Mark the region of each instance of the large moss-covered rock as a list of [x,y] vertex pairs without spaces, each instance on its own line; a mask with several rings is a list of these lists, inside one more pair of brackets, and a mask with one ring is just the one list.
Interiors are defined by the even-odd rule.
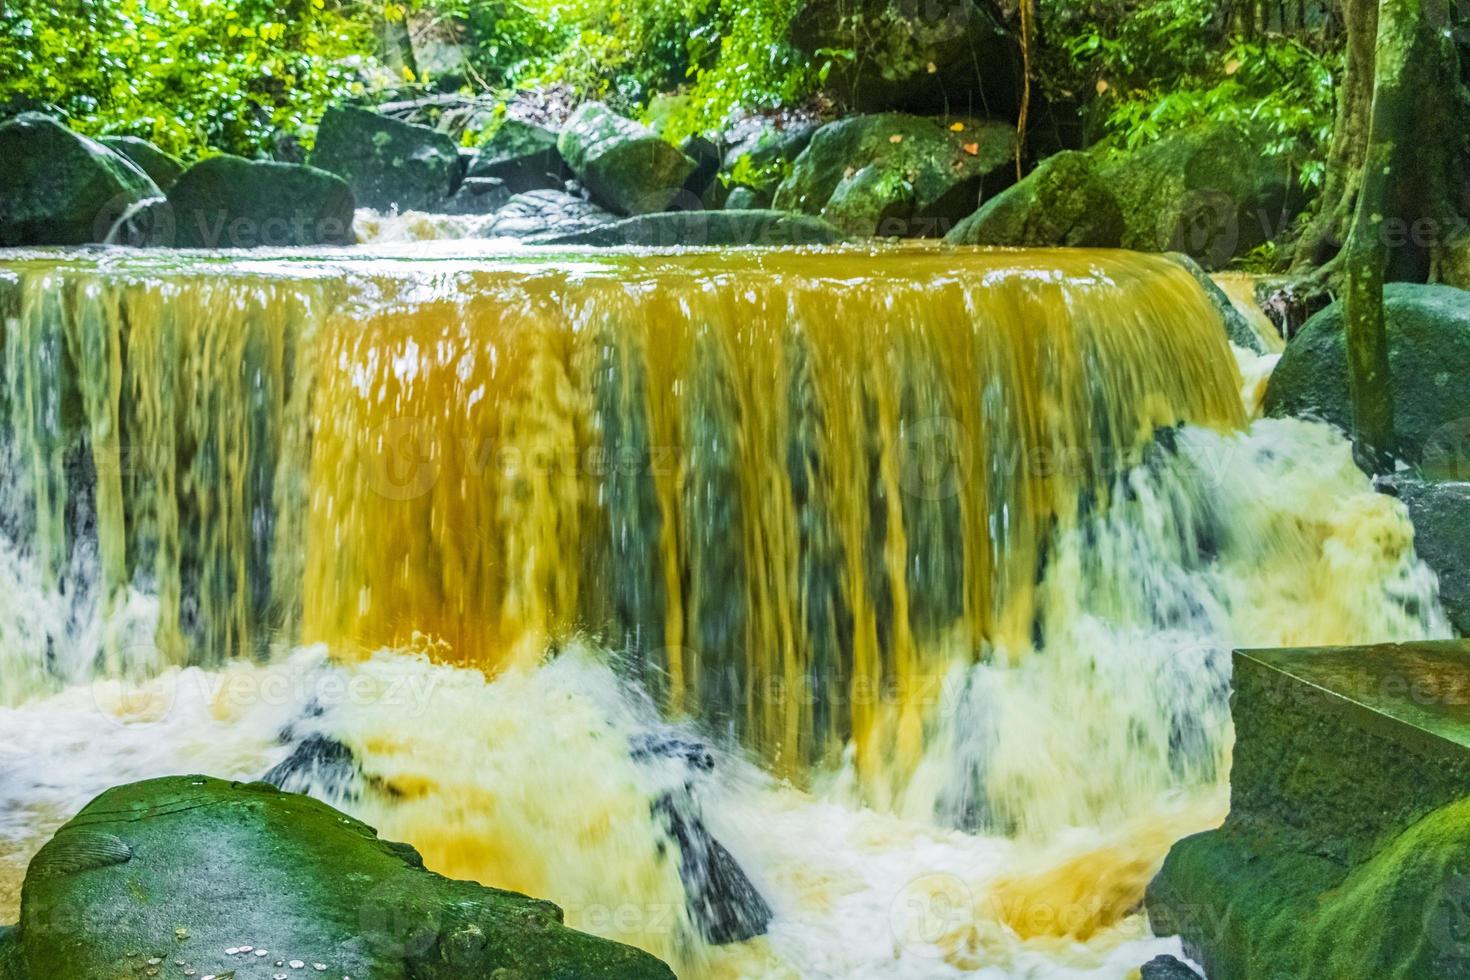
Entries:
[[131,207],[144,200],[162,194],[152,180],[128,158],[95,141],[75,133],[50,116],[27,111],[0,125],[0,246],[47,245],[73,245],[104,241],[115,222]]
[[484,143],[467,171],[467,177],[500,179],[511,195],[539,189],[561,189],[570,174],[557,148],[558,134],[549,128],[516,119],[506,119]]
[[889,113],[848,118],[820,128],[793,164],[791,173],[775,194],[775,208],[822,215],[850,234],[880,234],[913,237],[942,235],[987,196],[1009,184],[1015,132],[1007,125],[976,120],[913,116]]
[[336,175],[305,165],[251,160],[223,154],[194,164],[178,179],[167,195],[176,230],[174,244],[181,248],[231,248],[332,245],[353,243],[354,195],[346,182]]
[[[1394,406],[1395,434],[1400,454],[1410,462],[1421,462],[1430,443],[1446,434],[1455,435],[1470,419],[1470,293],[1447,286],[1389,283],[1384,294]],[[1312,318],[1290,342],[1272,376],[1264,401],[1265,412],[1275,416],[1316,416],[1346,429],[1352,421],[1342,307],[1339,301]]]
[[1100,151],[1098,173],[1122,207],[1125,223],[1123,246],[1144,251],[1181,251],[1213,270],[1284,232],[1301,207],[1302,198],[1294,169],[1288,159],[1264,152],[1265,142],[1231,125],[1211,124],[1176,132],[1134,152]]
[[1160,935],[1177,934],[1213,980],[1358,980],[1364,976],[1392,980],[1470,976],[1470,747],[1470,726],[1463,711],[1470,647],[1462,643],[1421,643],[1396,646],[1236,653],[1232,709],[1237,734],[1231,776],[1231,811],[1222,828],[1177,843],[1146,894],[1151,924]]
[[196,775],[151,780],[110,789],[89,804],[35,855],[24,883],[19,927],[0,939],[12,967],[7,980],[165,976],[271,977],[277,974],[403,980],[554,977],[575,980],[673,980],[672,971],[645,952],[565,928],[560,909],[550,903],[428,872],[413,848],[379,839],[371,828],[318,801],[259,783],[235,784]]
[[380,209],[435,211],[453,192],[461,172],[458,149],[451,137],[430,128],[403,122],[354,105],[329,108],[321,120],[309,162],[316,167],[343,176],[351,187],[358,206]]
[[104,136],[99,138],[98,142],[129,159],[147,174],[159,189],[166,192],[183,172],[184,166],[179,160],[163,151],[149,141],[134,136]]
[[[1002,27],[989,0],[953,0],[942,4],[916,3],[909,0],[805,0],[791,24],[790,39],[796,48],[815,60],[832,62],[827,85],[843,104],[859,111],[903,110],[921,112],[953,111],[996,116],[1011,116],[1018,106],[1019,50],[1014,37]],[[831,57],[830,51],[850,52],[850,56]]]
[[843,240],[842,232],[821,218],[771,210],[666,212],[633,217],[616,223],[534,239],[535,243],[607,247],[620,246],[670,247],[677,246],[793,246],[830,244]]
[[601,103],[589,102],[580,107],[568,121],[559,138],[558,147],[562,156],[580,181],[602,205],[619,214],[632,215],[664,211],[673,203],[696,167],[695,161],[645,127],[616,113]]
[[1021,181],[987,201],[979,210],[956,225],[945,238],[952,244],[1016,247],[1118,247],[1125,231],[1122,211],[1115,197],[1098,175],[1091,155],[1067,150],[1048,158]]

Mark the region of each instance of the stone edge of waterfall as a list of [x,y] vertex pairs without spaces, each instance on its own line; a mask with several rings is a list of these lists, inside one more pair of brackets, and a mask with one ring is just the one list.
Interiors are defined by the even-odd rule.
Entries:
[[1470,644],[1462,640],[1374,646],[1236,652],[1232,708],[1237,734],[1231,783],[1232,808],[1222,827],[1177,842],[1148,890],[1146,906],[1156,933],[1181,936],[1186,950],[1214,977],[1254,980],[1285,975],[1307,980],[1373,975],[1389,977],[1470,977],[1470,874],[1470,668]]

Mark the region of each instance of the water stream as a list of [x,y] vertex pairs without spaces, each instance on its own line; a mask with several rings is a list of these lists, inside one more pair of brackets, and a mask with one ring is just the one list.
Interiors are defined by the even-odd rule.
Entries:
[[[298,774],[298,783],[422,851],[430,868],[555,900],[574,926],[651,949],[685,977],[1122,977],[1173,942],[1152,938],[1137,903],[1172,840],[1218,822],[1227,803],[1229,648],[1363,642],[1449,634],[1401,505],[1373,492],[1339,433],[1305,421],[1251,421],[1250,402],[1269,366],[1229,347],[1217,313],[1189,274],[1166,259],[1111,252],[866,251],[576,254],[418,243],[310,254],[28,253],[0,261],[5,376],[0,437],[0,913],[13,917],[26,859],[57,825],[108,784],[176,771],[255,779],[306,745],[345,746],[353,763]],[[677,854],[674,819],[699,820],[734,859],[772,910],[767,935],[731,944],[712,940]]]

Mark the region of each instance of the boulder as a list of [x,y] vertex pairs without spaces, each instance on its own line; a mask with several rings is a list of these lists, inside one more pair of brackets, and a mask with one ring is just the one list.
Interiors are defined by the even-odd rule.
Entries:
[[314,166],[346,178],[358,206],[380,209],[435,211],[453,194],[460,168],[458,148],[449,136],[427,127],[400,121],[357,106],[339,106],[328,109],[321,121],[309,162]]
[[[863,112],[902,110],[918,112],[958,112],[991,116],[1013,116],[1019,104],[1020,57],[1017,42],[1001,25],[989,0],[957,0],[941,4],[916,3],[911,0],[806,0],[792,20],[790,42],[811,59],[832,62],[826,86],[846,107]],[[848,55],[832,57],[833,50]]]
[[668,212],[637,216],[616,222],[573,232],[539,237],[533,240],[536,244],[581,245],[602,247],[623,246],[671,247],[676,246],[792,246],[832,244],[843,239],[841,231],[820,218],[771,210],[725,210]]
[[1409,476],[1397,476],[1392,483],[1393,492],[1406,504],[1414,529],[1415,552],[1435,573],[1438,579],[1440,600],[1453,627],[1461,636],[1470,636],[1470,482],[1426,480]]
[[570,234],[616,222],[618,217],[582,198],[554,190],[538,190],[515,195],[495,213],[494,222],[482,232],[483,237],[509,237],[518,238]]
[[314,167],[220,155],[194,164],[180,176],[168,194],[176,228],[174,245],[190,248],[230,248],[337,245],[354,243],[353,225],[354,194],[342,178]]
[[1236,736],[1230,779],[1230,812],[1221,828],[1176,843],[1145,895],[1150,924],[1159,936],[1179,934],[1187,953],[1218,980],[1355,980],[1368,977],[1413,980],[1470,976],[1470,731],[1464,710],[1470,646],[1458,641],[1366,647],[1236,652],[1231,707]]
[[1265,141],[1229,124],[1209,124],[1177,132],[1133,152],[1099,150],[1097,173],[1120,204],[1124,219],[1123,247],[1144,251],[1179,251],[1188,253],[1208,269],[1216,269],[1284,232],[1301,209],[1303,198],[1291,160],[1264,152]]
[[1184,267],[1195,279],[1206,296],[1219,314],[1225,327],[1227,337],[1231,344],[1263,356],[1271,353],[1261,335],[1246,316],[1238,309],[1224,290],[1201,266],[1190,257],[1182,253],[1172,253],[1167,256]]
[[515,119],[506,119],[482,145],[476,158],[467,171],[467,176],[500,179],[511,194],[543,189],[561,189],[570,174],[557,147],[558,133],[546,127]]
[[[1385,286],[1384,296],[1394,408],[1395,434],[1399,454],[1410,463],[1422,463],[1433,445],[1459,446],[1470,420],[1470,293],[1449,286],[1395,283]],[[1342,304],[1338,301],[1313,317],[1288,344],[1266,390],[1264,409],[1271,416],[1315,416],[1345,429],[1352,421]]]
[[144,171],[126,157],[93,140],[73,132],[52,117],[27,111],[0,125],[0,246],[73,245],[103,241],[119,218],[133,206],[146,199],[162,195],[160,190]]
[[1049,157],[1021,181],[985,202],[979,210],[956,225],[945,238],[951,244],[1015,247],[1118,247],[1125,231],[1121,206],[1098,175],[1091,155],[1070,150]]
[[774,196],[772,192],[759,190],[748,186],[740,186],[730,187],[723,206],[729,210],[753,210],[768,209]]
[[897,234],[912,237],[944,235],[984,198],[1010,184],[1015,134],[1009,125],[976,120],[921,117],[891,113],[847,118],[820,128],[792,165],[792,171],[775,193],[775,208],[822,215],[850,234]]
[[[36,854],[26,874],[19,925],[0,938],[12,980],[50,980],[60,977],[184,976],[347,976],[389,980],[460,980],[467,977],[572,977],[602,980],[672,980],[673,972],[643,951],[565,928],[560,909],[550,903],[428,872],[413,847],[381,840],[370,827],[318,801],[261,783],[239,784],[198,776],[159,778],[110,789],[90,803]],[[300,960],[300,968],[273,964]]]
[[1187,965],[1175,957],[1166,955],[1160,955],[1145,963],[1140,970],[1140,980],[1201,980],[1199,974]]
[[614,212],[625,215],[643,214],[667,210],[680,195],[685,183],[695,171],[697,164],[675,147],[636,122],[620,116],[601,103],[589,102],[580,107],[567,122],[559,138],[558,147],[569,167],[597,201]]
[[184,171],[184,166],[179,160],[163,151],[148,141],[135,136],[100,136],[98,142],[129,159],[147,174],[159,189],[166,192]]
[[690,135],[680,143],[680,151],[695,163],[695,168],[685,182],[682,188],[692,199],[703,199],[715,180],[723,161],[723,154],[719,146],[708,138],[697,135]]

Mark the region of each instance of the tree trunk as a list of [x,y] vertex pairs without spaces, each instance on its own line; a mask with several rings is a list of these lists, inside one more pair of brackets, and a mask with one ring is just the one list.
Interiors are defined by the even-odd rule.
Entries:
[[1355,449],[1360,463],[1374,472],[1393,465],[1393,407],[1383,297],[1384,281],[1427,281],[1435,251],[1462,226],[1466,127],[1457,53],[1450,36],[1451,0],[1343,0],[1348,36],[1348,73],[1345,77],[1322,211],[1297,253],[1299,266],[1313,267],[1316,284],[1328,290],[1343,288]]

